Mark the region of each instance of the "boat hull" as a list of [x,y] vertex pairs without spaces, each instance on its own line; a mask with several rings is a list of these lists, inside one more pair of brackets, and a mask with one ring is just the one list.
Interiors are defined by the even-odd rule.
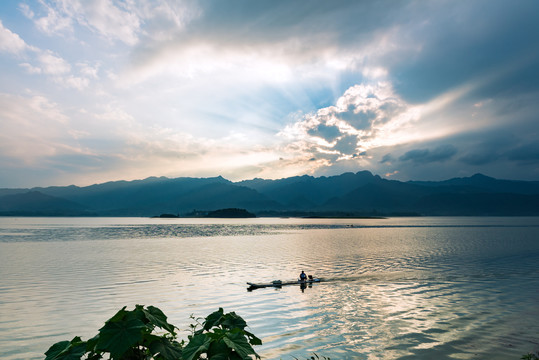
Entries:
[[283,282],[261,283],[255,283],[247,282],[248,286],[249,285],[248,289],[253,289],[266,288],[270,287],[279,288],[283,286],[296,285],[304,286],[308,285],[312,285],[313,283],[317,283],[321,282],[321,279],[315,279],[311,280],[301,281],[299,280],[295,281]]

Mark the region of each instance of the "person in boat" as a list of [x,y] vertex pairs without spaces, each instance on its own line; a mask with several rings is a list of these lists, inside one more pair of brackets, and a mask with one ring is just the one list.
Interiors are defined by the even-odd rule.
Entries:
[[301,271],[300,277],[300,281],[303,282],[305,282],[307,280],[307,276],[304,271]]

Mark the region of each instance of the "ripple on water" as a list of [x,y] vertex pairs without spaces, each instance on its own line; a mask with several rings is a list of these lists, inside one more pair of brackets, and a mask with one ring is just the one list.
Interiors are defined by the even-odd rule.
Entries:
[[[235,311],[247,320],[252,332],[265,341],[257,351],[266,359],[304,358],[312,351],[334,358],[377,359],[487,358],[496,359],[516,358],[538,346],[539,310],[536,303],[539,286],[539,261],[538,227],[497,227],[490,219],[487,226],[474,226],[472,219],[466,219],[466,227],[456,226],[463,220],[425,219],[387,219],[367,226],[357,219],[355,228],[349,228],[346,223],[322,224],[311,221],[305,224],[141,224],[101,225],[38,226],[28,229],[0,228],[0,357],[7,359],[43,359],[42,353],[54,342],[80,335],[84,338],[92,337],[106,320],[124,305],[151,304],[160,307],[181,330],[187,329],[190,315],[205,316],[221,307],[228,311]],[[246,291],[246,281],[292,280],[302,269],[329,280],[302,291],[299,286]]]

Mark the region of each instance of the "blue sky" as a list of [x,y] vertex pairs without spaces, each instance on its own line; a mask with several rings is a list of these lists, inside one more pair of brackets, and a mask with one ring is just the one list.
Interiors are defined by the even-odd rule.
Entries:
[[305,174],[323,176],[367,170],[393,180],[438,180],[481,173],[503,179],[539,180],[539,21],[539,1],[530,0],[508,1],[295,1],[43,0],[3,1],[0,5],[0,187],[21,187],[76,184],[84,185],[122,179],[129,180],[152,176],[199,177],[222,176],[229,179],[278,178]]

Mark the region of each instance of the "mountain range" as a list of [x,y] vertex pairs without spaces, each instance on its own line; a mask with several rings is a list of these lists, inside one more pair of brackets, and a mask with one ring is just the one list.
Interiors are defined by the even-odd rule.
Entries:
[[298,176],[275,180],[256,179],[233,182],[221,177],[203,178],[179,178],[151,177],[143,180],[110,182],[83,187],[66,186],[39,187],[28,189],[0,189],[0,215],[13,216],[152,216],[166,213],[193,216],[224,208],[241,208],[261,216],[375,216],[418,215],[438,216],[443,215],[484,216],[539,215],[539,181],[500,180],[480,174],[462,178],[455,178],[443,181],[412,181],[404,182],[384,179],[367,171],[326,177]]

